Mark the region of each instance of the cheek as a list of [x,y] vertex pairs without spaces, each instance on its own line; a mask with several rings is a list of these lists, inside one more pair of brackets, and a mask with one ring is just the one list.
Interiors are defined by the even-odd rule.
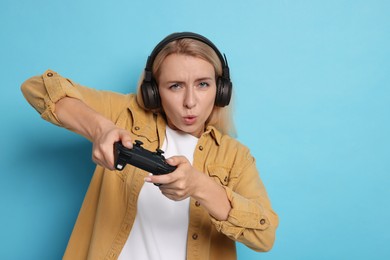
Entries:
[[204,100],[207,100],[208,107],[209,106],[213,107],[215,103],[216,94],[215,90],[211,95],[207,95]]
[[179,107],[177,105],[178,102],[172,96],[168,98],[166,96],[162,95],[161,94],[161,99],[162,109],[165,113],[167,117],[172,118],[174,117],[175,111],[179,111]]

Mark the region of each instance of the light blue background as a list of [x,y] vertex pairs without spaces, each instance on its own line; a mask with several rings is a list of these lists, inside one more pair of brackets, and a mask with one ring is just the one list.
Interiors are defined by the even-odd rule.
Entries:
[[156,43],[169,33],[176,31],[194,31],[209,37],[227,55],[235,88],[235,112],[239,140],[250,147],[257,160],[260,172],[280,221],[276,243],[272,251],[264,254],[254,252],[242,245],[238,246],[239,259],[390,259],[390,180],[389,139],[390,83],[390,1],[333,0],[327,1],[193,0],[138,1],[122,0],[102,1],[70,0],[66,1],[28,0],[0,0],[1,143],[0,202],[0,259],[61,259],[94,167],[90,157],[91,144],[79,136],[44,122],[22,97],[19,86],[28,77],[39,74],[50,68],[85,85],[122,92],[133,91],[149,53]]

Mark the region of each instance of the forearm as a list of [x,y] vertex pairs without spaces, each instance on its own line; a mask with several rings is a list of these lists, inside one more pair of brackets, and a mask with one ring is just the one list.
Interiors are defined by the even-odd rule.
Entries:
[[92,109],[87,105],[80,100],[73,98],[68,97],[64,97],[57,102],[55,108],[55,112],[59,120],[64,127],[85,137],[92,142],[96,136],[103,131],[104,128],[109,127],[115,125],[111,121]]
[[209,213],[211,215],[218,220],[222,221],[227,220],[231,207],[230,203],[227,196],[225,189],[208,176],[204,174],[200,174],[199,177],[198,187],[195,191],[192,197],[198,201]]
[[48,70],[43,75],[33,77],[27,80],[22,84],[21,89],[27,101],[38,111],[42,118],[53,124],[66,128],[83,136],[93,142],[92,157],[94,162],[108,169],[113,169],[114,162],[113,143],[120,140],[128,149],[132,147],[131,137],[127,131],[115,125],[112,120],[118,116],[124,108],[126,108],[132,97],[131,95],[125,95],[108,91],[101,91],[79,85],[74,83],[70,80],[62,77],[53,71]]
[[[35,76],[28,79],[22,84],[21,89],[24,96],[31,106],[33,106],[43,119],[51,123],[62,126],[62,122],[66,123],[66,118],[63,118],[60,123],[57,113],[59,110],[56,106],[64,101],[66,97],[78,99],[91,109],[108,119],[115,118],[127,107],[131,99],[131,95],[125,95],[115,92],[98,90],[79,85],[68,79],[61,76],[53,71],[49,70],[39,76]],[[69,107],[65,109],[74,112],[70,116],[74,117],[83,111],[82,109]],[[83,117],[85,118],[90,119],[89,117]]]

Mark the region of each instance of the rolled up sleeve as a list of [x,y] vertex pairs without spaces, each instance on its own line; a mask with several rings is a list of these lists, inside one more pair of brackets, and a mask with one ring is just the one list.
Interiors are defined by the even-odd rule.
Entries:
[[231,180],[227,186],[223,186],[232,207],[229,213],[227,220],[223,221],[219,221],[211,216],[211,220],[218,231],[224,234],[232,239],[243,243],[249,247],[257,251],[269,251],[273,246],[275,238],[275,232],[278,225],[278,215],[273,211],[264,186],[260,178],[253,158],[248,154],[240,165],[247,165],[239,170],[238,168],[238,173],[230,176]]
[[231,204],[232,208],[229,214],[227,221],[216,221],[216,223],[220,232],[223,228],[228,229],[231,227],[236,227],[254,229],[264,230],[269,227],[270,223],[267,216],[261,212],[259,205],[250,200],[249,200],[234,192],[228,187],[224,187],[226,191],[229,200]]
[[56,102],[65,97],[69,97],[81,100],[91,108],[97,112],[114,121],[123,110],[125,108],[129,105],[130,100],[133,99],[132,94],[123,94],[110,91],[97,90],[92,88],[85,87],[75,83],[71,80],[63,77],[57,73],[51,70],[47,70],[44,74],[30,78],[23,83],[21,87],[21,91],[26,99],[30,104],[41,116],[45,120],[57,125],[62,126],[62,125],[55,112]]
[[35,109],[41,116],[44,119],[52,123],[57,125],[61,125],[55,113],[55,103],[66,96],[79,99],[83,99],[81,94],[71,81],[58,75],[57,73],[51,70],[47,70],[43,75],[39,76],[35,76],[27,80],[22,84],[21,89],[23,94],[26,99]]

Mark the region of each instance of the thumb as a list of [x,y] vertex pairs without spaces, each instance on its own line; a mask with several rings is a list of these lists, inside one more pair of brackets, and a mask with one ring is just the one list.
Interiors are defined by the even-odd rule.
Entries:
[[122,145],[126,147],[127,148],[131,149],[133,146],[132,139],[130,135],[127,131],[122,131],[120,134],[120,138]]

